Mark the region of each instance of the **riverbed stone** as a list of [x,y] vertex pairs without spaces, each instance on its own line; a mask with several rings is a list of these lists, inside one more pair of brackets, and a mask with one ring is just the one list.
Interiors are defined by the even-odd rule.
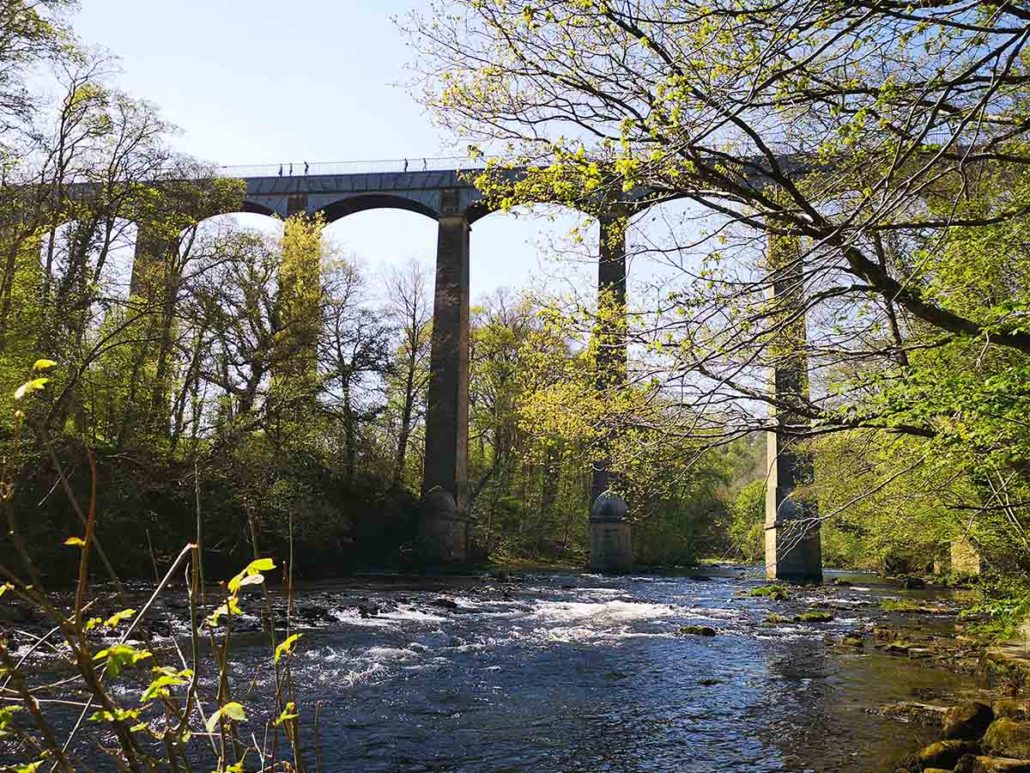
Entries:
[[993,706],[994,715],[999,718],[1005,718],[1020,721],[1030,721],[1030,700],[1024,699],[1008,698],[994,701]]
[[948,710],[944,718],[943,729],[943,737],[947,739],[958,739],[975,740],[981,738],[994,719],[994,713],[991,707],[984,703],[977,701],[973,701],[955,706]]
[[811,610],[813,611],[807,611],[793,617],[793,622],[807,622],[811,623],[822,622],[831,622],[834,618],[832,614],[827,612]]
[[883,706],[876,712],[881,716],[906,722],[915,722],[936,728],[941,728],[948,707],[918,702],[900,702]]
[[977,754],[980,750],[975,743],[963,740],[942,740],[928,745],[907,760],[906,768],[911,771],[919,771],[924,772],[928,769],[941,768],[951,770],[962,756],[970,754]]
[[998,757],[966,755],[958,761],[954,769],[954,773],[1030,773],[1030,760],[1024,760]]
[[367,618],[378,616],[381,610],[379,606],[373,603],[363,601],[358,603],[357,607],[359,614],[362,619],[369,619]]
[[768,584],[753,588],[747,591],[746,595],[756,597],[767,597],[775,601],[783,601],[788,599],[789,595],[786,589],[782,584],[775,583],[773,584]]
[[1030,758],[1030,723],[1004,718],[994,720],[988,728],[984,736],[984,746],[986,750],[1001,756],[1024,759]]
[[693,635],[709,637],[713,637],[717,634],[716,629],[710,626],[696,625],[685,625],[680,627],[679,632],[682,635]]
[[907,655],[913,647],[910,643],[898,640],[877,645],[878,648],[888,653],[893,654]]

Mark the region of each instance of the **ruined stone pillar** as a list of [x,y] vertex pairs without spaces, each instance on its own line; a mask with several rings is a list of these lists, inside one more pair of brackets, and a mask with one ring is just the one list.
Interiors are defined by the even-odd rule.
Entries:
[[[765,552],[766,574],[769,579],[797,582],[822,582],[821,546],[818,514],[815,503],[801,500],[795,489],[812,481],[814,472],[812,459],[785,429],[805,424],[805,418],[789,410],[774,408],[774,430],[767,434],[767,457],[768,467],[765,526]],[[804,348],[806,337],[805,318],[801,306],[804,290],[803,268],[800,241],[798,237],[769,234],[768,239],[768,266],[771,276],[769,295],[774,304],[772,320],[780,323],[778,338],[769,348],[776,358],[771,386],[775,398],[789,403],[808,399],[808,363]]]
[[[625,385],[627,364],[626,337],[626,216],[609,215],[600,217],[600,245],[598,269],[598,322],[594,333],[596,346],[596,387],[602,394]],[[612,572],[626,571],[632,567],[633,555],[626,503],[612,488],[615,482],[608,455],[603,455],[592,464],[592,506],[590,516],[590,566],[592,570]]]
[[436,269],[430,376],[426,420],[426,440],[420,526],[421,555],[428,563],[461,563],[467,559],[469,531],[467,508],[469,335],[469,251],[470,227],[464,212],[459,211],[457,191],[443,191],[440,217]]

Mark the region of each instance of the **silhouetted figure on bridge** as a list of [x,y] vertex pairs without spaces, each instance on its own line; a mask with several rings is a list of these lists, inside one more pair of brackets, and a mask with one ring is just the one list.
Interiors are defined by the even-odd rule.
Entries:
[[409,164],[408,159],[404,159],[404,167],[403,169],[404,173],[408,173]]
[[291,162],[289,165],[289,176],[292,176],[293,174],[293,165]]
[[307,176],[309,172],[309,167],[310,169],[308,162],[304,161],[304,175]]
[[427,160],[425,157],[423,160],[423,171],[427,171],[428,169],[428,165]]
[[278,172],[278,177],[283,177],[284,171],[283,166],[284,165],[280,164]]

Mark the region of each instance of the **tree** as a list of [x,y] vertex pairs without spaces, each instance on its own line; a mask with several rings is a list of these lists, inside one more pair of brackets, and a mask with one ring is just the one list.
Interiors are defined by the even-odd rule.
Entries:
[[[69,32],[62,24],[61,12],[73,4],[71,0],[1,0],[0,5],[0,137],[9,138],[9,132],[20,131],[31,117],[36,101],[35,96],[26,84],[26,74],[35,65],[48,59],[60,59],[75,55],[75,46]],[[0,142],[0,155],[7,149],[4,142]]]
[[[329,262],[324,275],[327,292],[327,299],[321,346],[321,357],[325,374],[325,389],[335,396],[339,406],[344,434],[344,476],[352,481],[356,473],[359,448],[359,422],[371,420],[380,410],[381,378],[388,370],[390,328],[377,311],[369,306],[363,295],[363,281],[356,265],[338,259]],[[372,399],[360,400],[361,390],[372,394]]]
[[[272,390],[273,374],[283,370],[295,351],[280,342],[289,335],[283,328],[283,317],[280,313],[278,280],[282,261],[281,245],[275,240],[254,232],[230,230],[226,233],[217,233],[201,250],[208,269],[196,272],[190,278],[184,317],[192,321],[193,331],[186,341],[195,342],[201,357],[197,374],[206,386],[193,388],[204,394],[211,409],[204,431],[232,444],[243,433],[260,428],[270,430],[276,410]],[[214,387],[217,392],[209,393],[207,387]]]
[[[414,36],[423,56],[427,98],[445,124],[486,151],[514,148],[515,158],[490,164],[478,183],[497,207],[556,200],[595,213],[626,197],[653,206],[680,199],[693,207],[672,229],[663,251],[697,257],[684,267],[693,285],[659,300],[633,335],[647,350],[657,392],[683,384],[677,432],[715,445],[771,425],[762,404],[794,419],[783,430],[804,439],[862,428],[919,438],[971,473],[986,463],[994,483],[979,490],[984,520],[998,507],[1025,521],[1007,502],[1029,502],[1025,423],[1028,353],[1027,254],[1020,237],[1030,212],[1027,42],[1030,14],[1020,3],[813,3],[785,0],[768,3],[578,0],[437,3],[432,18],[418,17]],[[808,360],[811,390],[774,394],[762,385],[769,369]],[[807,315],[807,338],[794,333]]]
[[422,419],[429,376],[429,361],[431,340],[432,306],[425,269],[413,259],[402,269],[394,271],[387,280],[388,310],[393,325],[399,332],[399,340],[389,373],[391,400],[397,420],[396,445],[392,476],[395,483],[403,481],[407,464],[409,444],[414,426]]

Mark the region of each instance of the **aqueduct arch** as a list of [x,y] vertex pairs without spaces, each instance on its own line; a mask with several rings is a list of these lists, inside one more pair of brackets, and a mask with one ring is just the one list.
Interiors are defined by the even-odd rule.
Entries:
[[[420,532],[424,558],[435,563],[460,563],[467,558],[469,531],[467,508],[469,336],[469,273],[472,224],[490,210],[466,173],[452,168],[410,171],[406,161],[402,171],[359,172],[319,169],[313,174],[283,176],[282,169],[231,170],[231,175],[244,181],[247,189],[239,210],[285,218],[299,214],[324,216],[328,223],[368,209],[397,208],[422,214],[438,222],[431,370],[426,421],[426,444]],[[793,504],[792,491],[809,473],[802,456],[792,452],[785,432],[769,432],[766,522],[766,574],[777,579],[818,580],[822,576],[817,523]],[[609,493],[611,478],[607,459],[593,460],[591,527],[591,567],[612,572],[628,569],[632,560],[625,503]],[[599,303],[613,303],[625,315],[626,293],[626,225],[631,217],[647,208],[648,202],[630,198],[601,209],[597,285]],[[602,348],[599,358],[598,389],[623,384],[626,376],[626,341],[624,324],[602,323],[597,332]],[[772,378],[773,390],[796,391],[807,389],[807,362],[799,361],[778,368]],[[135,263],[152,266],[171,245],[150,237],[141,229]],[[799,255],[797,241],[778,237],[769,249],[770,257]],[[778,294],[796,285],[796,276],[775,276],[780,269],[773,260],[772,292]],[[774,426],[787,426],[791,417],[777,416]],[[201,218],[230,213],[224,209],[204,214]]]

